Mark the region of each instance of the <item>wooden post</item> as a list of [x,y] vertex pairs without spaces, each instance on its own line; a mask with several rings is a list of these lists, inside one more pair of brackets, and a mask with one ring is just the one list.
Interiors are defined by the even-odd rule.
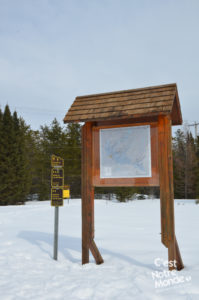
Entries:
[[175,239],[176,249],[176,256],[177,266],[177,270],[180,270],[184,268],[183,262],[181,256],[178,244],[177,239]]
[[96,264],[102,264],[104,262],[102,257],[93,239],[92,239],[90,243],[90,249],[93,256],[95,258]]
[[[168,249],[168,261],[172,261],[177,260],[177,268],[178,270],[183,268],[183,264],[181,258],[180,253],[175,235],[174,212],[174,202],[173,179],[173,170],[172,147],[171,120],[170,116],[160,115],[158,118],[158,149],[159,165],[160,187],[160,192],[161,214],[161,226],[162,242]],[[173,270],[175,266],[172,266],[168,269]]]
[[82,128],[82,264],[89,263],[89,247],[95,259],[97,264],[103,263],[103,260],[98,249],[94,242],[94,188],[92,184],[92,130],[93,122],[87,122]]

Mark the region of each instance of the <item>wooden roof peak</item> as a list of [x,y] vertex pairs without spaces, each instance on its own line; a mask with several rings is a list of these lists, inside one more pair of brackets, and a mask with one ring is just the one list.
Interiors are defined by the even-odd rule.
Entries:
[[163,85],[146,87],[142,88],[118,91],[96,94],[80,96],[76,97],[72,105],[64,118],[64,123],[75,122],[101,121],[105,120],[124,119],[135,118],[153,116],[161,114],[170,114],[173,125],[182,125],[182,118],[178,93],[176,83]]
[[76,99],[79,98],[87,98],[95,96],[99,96],[115,94],[129,93],[139,91],[137,92],[141,91],[155,89],[170,87],[177,87],[176,83],[172,83],[163,85],[155,86],[149,86],[142,88],[131,89],[115,91],[99,93],[95,94],[92,94],[77,96]]

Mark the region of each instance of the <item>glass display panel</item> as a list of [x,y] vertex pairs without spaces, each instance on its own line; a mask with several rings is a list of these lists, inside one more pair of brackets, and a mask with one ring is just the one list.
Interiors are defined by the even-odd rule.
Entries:
[[151,144],[150,129],[150,125],[145,125],[141,126],[120,127],[116,128],[100,129],[100,178],[130,178],[147,177],[151,177]]

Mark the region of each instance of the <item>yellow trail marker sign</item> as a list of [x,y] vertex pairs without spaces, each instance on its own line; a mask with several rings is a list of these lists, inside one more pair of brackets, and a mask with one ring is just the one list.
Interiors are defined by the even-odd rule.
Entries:
[[63,198],[65,199],[69,199],[70,197],[70,187],[66,185],[65,184],[63,191]]

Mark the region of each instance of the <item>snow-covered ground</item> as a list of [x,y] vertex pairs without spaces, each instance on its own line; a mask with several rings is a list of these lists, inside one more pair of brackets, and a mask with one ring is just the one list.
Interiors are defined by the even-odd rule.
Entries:
[[52,260],[53,246],[54,209],[51,207],[49,201],[28,203],[24,206],[16,206],[0,207],[0,300],[15,300],[30,299],[55,300],[98,299],[102,300],[111,299],[118,300],[137,299],[141,300],[152,299],[199,299],[199,240],[198,236],[199,220],[199,206],[193,201],[187,201],[179,200],[175,202],[176,227],[176,233],[183,260],[186,268],[179,272],[167,272],[167,268],[163,266],[162,262],[167,260],[167,249],[161,244],[160,229],[160,211],[159,200],[142,200],[125,203],[108,202],[101,200],[95,200],[95,240],[105,261],[103,265],[96,265],[91,256],[91,263],[83,266],[81,264],[81,205],[80,200],[70,200],[69,205],[66,200],[64,207],[60,207],[59,232],[59,244],[58,261]]

